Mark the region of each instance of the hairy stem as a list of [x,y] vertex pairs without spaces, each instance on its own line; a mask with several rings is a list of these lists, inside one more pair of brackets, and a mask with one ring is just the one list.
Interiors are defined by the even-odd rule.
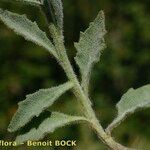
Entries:
[[81,86],[77,78],[70,62],[66,53],[66,50],[64,44],[63,38],[59,31],[57,29],[54,25],[50,25],[50,31],[52,35],[56,49],[57,52],[59,57],[59,60],[58,60],[60,64],[63,68],[69,80],[73,82],[74,83],[73,92],[79,102],[82,104],[84,116],[91,122],[91,126],[95,131],[100,139],[110,148],[113,150],[130,150],[130,149],[123,146],[118,143],[115,142],[112,137],[105,132],[98,120],[95,114],[95,113],[92,108],[89,98],[85,95]]

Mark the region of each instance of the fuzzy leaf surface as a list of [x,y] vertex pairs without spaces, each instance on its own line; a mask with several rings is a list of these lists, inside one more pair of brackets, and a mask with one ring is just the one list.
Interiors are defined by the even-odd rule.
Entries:
[[45,0],[44,3],[45,10],[44,11],[46,10],[46,12],[45,12],[47,17],[47,19],[48,17],[50,22],[50,20],[49,16],[50,18],[50,14],[53,20],[55,25],[59,28],[62,33],[63,29],[63,8],[62,1],[60,0]]
[[20,128],[26,125],[34,116],[38,117],[42,111],[43,111],[49,107],[64,93],[68,90],[72,88],[73,86],[74,85],[70,82],[68,82],[66,83],[56,87],[54,87],[47,89],[42,89],[32,94],[26,96],[26,99],[23,101],[19,102],[19,107],[17,111],[13,117],[8,128],[9,133],[10,132],[14,132],[18,130]]
[[52,6],[53,11],[52,14],[55,19],[56,19],[57,25],[62,31],[63,29],[63,10],[62,1],[60,0],[50,0],[50,2]]
[[63,8],[62,1],[60,0],[44,0],[43,5],[43,10],[46,16],[46,19],[47,17],[49,23],[51,23],[53,19],[53,22],[58,28],[61,32],[62,34],[63,30],[63,19],[64,17],[63,12]]
[[34,5],[41,5],[43,2],[43,0],[15,0],[17,1],[27,3]]
[[40,124],[38,128],[33,128],[28,132],[24,134],[17,136],[16,141],[19,145],[20,144],[29,140],[33,141],[37,141],[43,138],[46,134],[54,132],[56,129],[64,126],[77,121],[86,121],[86,119],[84,117],[74,116],[67,115],[62,113],[54,112],[53,112],[49,118],[47,118]]
[[146,108],[150,107],[150,84],[148,85],[146,85],[137,89],[134,89],[132,88],[127,91],[128,92],[124,94],[121,99],[117,104],[116,106],[118,111],[118,115],[117,116],[112,123],[108,126],[107,131],[110,131],[121,123],[121,121],[123,121],[127,116],[128,115],[133,113],[138,109],[142,108]]
[[57,55],[55,51],[55,49],[53,45],[47,37],[45,33],[46,32],[41,31],[36,23],[37,22],[33,22],[28,19],[27,18],[25,15],[21,15],[4,10],[0,9],[0,21],[1,19],[4,23],[5,24],[15,32],[20,35],[24,37],[26,40],[31,41],[38,45],[43,47],[49,51],[50,53],[56,57],[57,57]]
[[90,77],[91,72],[93,65],[99,61],[102,51],[105,47],[104,35],[106,34],[105,25],[105,19],[103,11],[100,11],[95,20],[91,23],[89,27],[84,33],[82,31],[80,34],[80,39],[78,43],[75,43],[75,46],[77,50],[77,55],[75,58],[75,60],[78,65],[79,66],[82,79],[82,86],[86,94],[87,92],[88,94],[88,89]]
[[2,1],[15,2],[20,2],[31,5],[42,5],[43,4],[43,0],[2,0]]

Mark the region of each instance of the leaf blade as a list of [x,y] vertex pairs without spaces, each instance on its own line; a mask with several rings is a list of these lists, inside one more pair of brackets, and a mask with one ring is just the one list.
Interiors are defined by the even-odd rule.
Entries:
[[148,85],[146,85],[137,89],[132,89],[134,88],[129,89],[122,97],[120,101],[118,102],[116,106],[118,111],[117,117],[114,119],[112,123],[108,126],[106,130],[108,131],[106,132],[110,132],[122,122],[128,115],[133,113],[137,110],[141,108],[146,108],[150,107],[150,84]]
[[34,22],[30,21],[25,15],[21,15],[4,10],[3,11],[0,7],[0,18],[4,23],[5,24],[11,29],[19,35],[23,36],[26,40],[31,41],[36,44],[43,47],[44,48],[50,52],[53,56],[57,57],[57,55],[55,51],[55,49],[53,45],[47,37],[45,33],[41,30],[39,29],[38,25]]
[[62,34],[63,30],[63,17],[64,19],[63,10],[63,5],[61,0],[45,0],[43,4],[44,5],[43,10],[48,20],[48,22],[51,22],[51,18],[52,19],[54,23],[58,28],[61,32]]
[[1,0],[3,1],[7,2],[5,1],[12,2],[20,2],[31,5],[35,5],[38,6],[43,4],[43,0],[12,0],[14,1],[10,0]]
[[86,94],[88,94],[88,89],[90,77],[91,71],[94,64],[98,62],[103,49],[107,46],[105,44],[104,35],[106,34],[105,25],[105,17],[103,11],[100,11],[95,20],[90,25],[88,29],[83,33],[81,31],[79,42],[74,44],[77,50],[77,54],[75,58],[75,60],[77,64],[79,67],[82,78],[82,86]]
[[87,119],[83,117],[77,116],[72,116],[61,113],[55,112],[53,112],[50,118],[45,119],[39,126],[36,130],[36,128],[32,128],[29,132],[22,135],[17,136],[16,141],[19,145],[20,144],[29,140],[36,141],[42,139],[46,134],[54,132],[57,128],[59,128],[69,124],[73,122],[80,121],[87,121]]
[[63,14],[63,10],[62,1],[60,0],[50,0],[51,5],[54,11],[52,13],[53,17],[57,19],[56,20],[57,25],[62,32],[63,29],[63,16],[64,18]]
[[33,5],[42,5],[43,4],[43,0],[18,0],[16,1],[22,2]]
[[56,100],[58,98],[64,93],[68,90],[72,88],[73,86],[74,85],[70,82],[67,82],[67,83],[60,85],[59,86],[47,89],[42,89],[37,92],[36,92],[32,94],[27,95],[25,100],[21,102],[19,102],[19,107],[17,111],[13,117],[8,128],[9,133],[10,132],[14,132],[17,131],[17,130],[25,125],[35,116],[39,116],[40,113],[52,105]]

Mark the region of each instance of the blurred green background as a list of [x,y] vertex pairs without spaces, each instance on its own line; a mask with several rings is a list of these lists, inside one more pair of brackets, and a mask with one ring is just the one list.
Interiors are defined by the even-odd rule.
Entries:
[[[106,27],[108,32],[106,37],[107,49],[103,52],[100,63],[97,63],[92,73],[92,77],[90,89],[91,91],[90,95],[97,115],[101,120],[102,125],[106,127],[116,115],[115,105],[120,99],[121,95],[127,91],[131,87],[137,88],[150,82],[150,53],[149,49],[150,37],[150,25],[149,0],[128,0],[124,1],[114,0],[63,0],[64,4],[65,23],[64,31],[66,44],[71,61],[74,66],[77,73],[79,72],[77,66],[75,66],[74,58],[76,51],[73,46],[73,42],[78,40],[80,30],[84,31],[88,26],[88,25],[96,16],[99,10],[103,9],[106,16]],[[17,108],[17,102],[24,99],[26,94],[32,93],[41,88],[45,88],[57,85],[66,81],[66,77],[63,71],[56,62],[49,54],[48,52],[30,42],[25,41],[22,37],[18,36],[1,23],[0,24],[0,139],[9,140],[13,140],[15,135],[7,132],[7,126]],[[113,135],[115,139],[125,145],[141,149],[142,150],[150,150],[150,109],[143,110],[145,111],[140,111],[129,117],[118,127],[114,130]],[[87,150],[105,150],[106,148],[98,139],[88,126],[84,125],[74,125],[59,129],[52,134],[47,136],[47,139],[55,140],[60,139],[70,139],[77,140],[77,147],[69,148],[56,147],[50,149]],[[1,2],[0,7],[15,12],[22,14],[27,14],[28,18],[37,21],[39,25],[43,30],[47,31],[44,18],[41,13],[40,10],[35,7],[17,4]],[[79,107],[77,102],[70,92],[59,98],[52,109],[71,114],[79,113]],[[24,146],[13,149],[30,149]],[[43,148],[34,148],[37,149],[45,149]],[[4,148],[7,149],[12,149],[14,148]]]

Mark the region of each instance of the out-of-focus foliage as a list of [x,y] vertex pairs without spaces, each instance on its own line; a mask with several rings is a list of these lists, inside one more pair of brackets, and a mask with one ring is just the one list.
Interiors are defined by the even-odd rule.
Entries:
[[[79,37],[79,30],[83,31],[87,28],[89,23],[95,18],[100,9],[104,10],[106,18],[106,27],[108,32],[106,38],[107,48],[104,52],[99,63],[94,67],[94,71],[92,74],[92,80],[90,84],[91,91],[90,96],[93,101],[93,106],[96,111],[97,115],[102,121],[103,126],[105,126],[112,121],[116,114],[115,105],[120,99],[122,94],[126,92],[131,87],[137,88],[150,82],[150,53],[149,49],[150,37],[149,4],[148,0],[127,1],[95,0],[63,0],[64,4],[65,20],[64,27],[65,39],[69,55],[73,64],[75,64],[74,58],[76,50],[73,46],[73,41],[78,41]],[[16,35],[0,22],[0,139],[11,140],[13,139],[14,135],[7,132],[6,130],[10,120],[17,108],[17,102],[25,98],[25,95],[33,92],[41,88],[46,88],[58,85],[66,81],[66,78],[62,69],[57,65],[55,60],[43,49],[31,43]],[[149,150],[150,127],[149,129],[150,119],[149,121],[150,112],[148,108],[147,110],[137,113],[130,117],[114,130],[113,134],[118,141],[126,145],[145,150]],[[74,126],[70,127],[64,128],[58,130],[45,139],[76,139],[79,146],[71,149],[77,150],[81,149],[98,150],[102,150],[107,149],[98,140],[94,133],[89,131],[88,127],[81,127]],[[38,22],[41,28],[47,32],[44,18],[40,12],[36,7],[1,2],[0,5],[1,8],[10,10],[22,14],[27,14],[30,19]],[[79,109],[77,103],[70,93],[64,95],[59,102],[55,103],[55,111],[59,110],[62,112],[70,112],[70,114],[74,114],[75,110]],[[27,149],[24,147],[14,148],[17,149]],[[76,71],[78,72],[77,66],[75,66]],[[60,149],[69,149],[60,147]]]

